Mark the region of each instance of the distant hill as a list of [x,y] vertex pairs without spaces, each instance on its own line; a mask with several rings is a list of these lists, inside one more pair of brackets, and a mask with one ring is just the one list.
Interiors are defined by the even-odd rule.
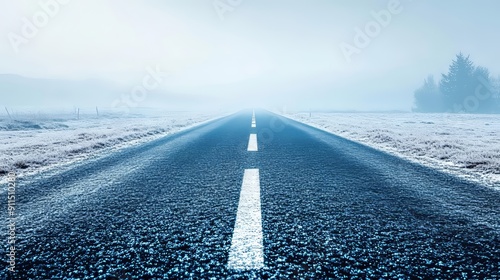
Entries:
[[123,91],[111,83],[93,79],[85,80],[68,80],[46,79],[30,78],[17,75],[5,74],[0,74],[0,103],[7,106],[71,106],[75,105],[82,106],[92,106],[96,105],[105,106],[109,106]]
[[[144,100],[136,102],[132,100],[132,91],[135,87],[134,82],[139,87],[141,81],[131,81],[131,86],[116,85],[112,82],[97,79],[77,80],[49,79],[30,78],[11,74],[0,74],[0,110],[4,111],[2,106],[11,107],[36,107],[61,108],[86,107],[115,108],[119,109],[144,107],[151,108],[161,108],[171,110],[207,110],[221,108],[225,108],[225,103],[218,99],[205,94],[205,88],[198,88],[192,91],[180,92],[161,87],[146,92]],[[133,104],[129,108],[127,104]],[[117,103],[117,100],[123,101]]]

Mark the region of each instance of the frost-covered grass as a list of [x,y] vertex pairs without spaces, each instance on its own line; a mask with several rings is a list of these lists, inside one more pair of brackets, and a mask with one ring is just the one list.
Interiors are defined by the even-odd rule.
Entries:
[[181,130],[223,115],[219,113],[167,112],[150,110],[127,114],[115,112],[101,113],[97,116],[96,112],[85,114],[81,114],[78,120],[76,114],[64,112],[56,113],[19,113],[13,114],[12,119],[5,115],[0,116],[0,179],[10,171],[15,171],[18,175],[22,175],[84,159],[102,152],[112,151],[132,145],[149,141]]
[[311,113],[296,113],[286,115],[291,118],[317,127],[341,136],[420,163],[472,179],[491,186],[500,187],[500,115],[441,114],[393,113]]

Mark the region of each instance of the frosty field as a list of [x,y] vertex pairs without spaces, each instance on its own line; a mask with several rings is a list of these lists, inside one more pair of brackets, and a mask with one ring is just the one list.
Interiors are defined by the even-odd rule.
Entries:
[[439,114],[397,113],[311,113],[292,113],[285,116],[341,136],[422,164],[426,165],[500,189],[500,115]]
[[138,111],[133,114],[126,114],[115,112],[110,112],[97,114],[88,109],[87,114],[83,113],[78,118],[76,114],[65,112],[34,112],[24,111],[13,114],[12,119],[5,115],[0,116],[0,179],[13,170],[20,176],[60,165],[82,160],[98,154],[98,153],[112,151],[132,145],[149,141],[181,130],[223,115],[219,113],[169,112],[149,110]]

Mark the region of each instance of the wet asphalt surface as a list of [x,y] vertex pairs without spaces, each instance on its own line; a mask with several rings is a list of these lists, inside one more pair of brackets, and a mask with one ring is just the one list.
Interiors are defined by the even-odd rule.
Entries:
[[[18,180],[17,199],[18,208],[16,273],[7,272],[7,258],[2,257],[1,279],[344,279],[500,279],[500,193],[404,160],[264,111],[256,111],[257,128],[250,128],[252,111],[238,113],[162,139],[84,163],[62,171]],[[235,222],[243,173],[246,168],[259,168],[260,176],[265,269],[253,271],[235,271],[227,269],[228,254]],[[246,152],[249,133],[258,133],[259,152]],[[0,232],[1,240],[7,240],[7,229]],[[6,211],[1,211],[0,218],[7,220]]]

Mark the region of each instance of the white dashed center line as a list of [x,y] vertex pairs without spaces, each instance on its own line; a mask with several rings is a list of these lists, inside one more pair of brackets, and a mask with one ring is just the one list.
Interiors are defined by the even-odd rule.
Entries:
[[228,259],[228,268],[235,270],[246,270],[259,269],[264,266],[263,241],[261,213],[260,188],[259,169],[246,169],[244,173],[238,208],[233,236]]
[[253,112],[252,117],[252,122],[251,127],[254,128],[256,127],[255,112]]
[[248,145],[247,151],[258,151],[257,138],[257,134],[250,134]]

